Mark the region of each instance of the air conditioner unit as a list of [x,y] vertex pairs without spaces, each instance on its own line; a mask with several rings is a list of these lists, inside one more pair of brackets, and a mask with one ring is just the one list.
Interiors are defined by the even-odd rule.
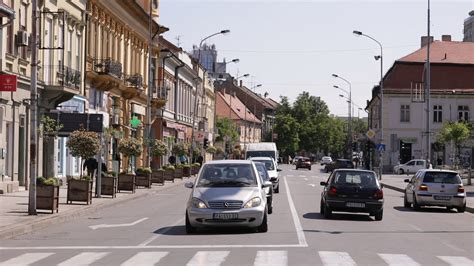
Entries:
[[16,45],[19,46],[28,46],[28,32],[26,31],[21,30],[17,32],[16,39]]

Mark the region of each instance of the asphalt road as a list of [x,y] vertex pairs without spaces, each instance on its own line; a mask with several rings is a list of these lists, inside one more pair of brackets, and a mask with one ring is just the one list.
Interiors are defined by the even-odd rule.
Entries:
[[319,205],[321,188],[318,182],[327,180],[328,174],[320,172],[319,166],[310,171],[302,169],[295,171],[293,166],[282,165],[280,193],[274,195],[274,212],[269,217],[269,232],[257,234],[247,230],[207,230],[195,235],[186,235],[184,225],[185,203],[191,191],[181,186],[159,193],[105,209],[92,216],[87,216],[34,233],[3,241],[0,245],[0,265],[204,265],[367,265],[474,265],[474,215],[467,213],[459,213],[440,208],[426,208],[419,213],[403,207],[402,193],[385,189],[384,219],[377,221],[365,214],[335,214],[331,220],[325,220],[319,213]]

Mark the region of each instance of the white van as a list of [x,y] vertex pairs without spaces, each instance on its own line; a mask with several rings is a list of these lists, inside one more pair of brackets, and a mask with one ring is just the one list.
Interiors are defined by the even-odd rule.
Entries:
[[278,151],[275,143],[271,142],[261,142],[259,143],[250,143],[246,145],[245,159],[249,159],[251,157],[270,157],[274,159],[277,164],[278,162]]

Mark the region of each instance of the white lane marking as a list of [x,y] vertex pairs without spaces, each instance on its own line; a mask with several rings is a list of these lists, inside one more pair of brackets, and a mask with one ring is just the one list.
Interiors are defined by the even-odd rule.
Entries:
[[307,184],[312,187],[316,187],[316,185],[314,184]]
[[167,228],[163,230],[157,230],[160,231],[153,234],[156,234],[139,244],[139,246],[145,246],[152,242],[161,236],[174,228],[174,227],[183,223],[185,218],[182,218]]
[[29,265],[34,263],[45,258],[54,254],[55,253],[26,253],[21,255],[3,262],[0,262],[0,265],[4,266],[13,265]]
[[304,178],[305,181],[308,181],[308,178]]
[[351,258],[349,254],[345,252],[339,252],[323,251],[319,251],[319,255],[324,265],[329,266],[351,266],[356,265],[355,261]]
[[121,264],[121,266],[133,266],[138,265],[143,266],[154,265],[167,255],[170,253],[168,252],[140,252],[135,255],[126,261]]
[[103,249],[101,250],[114,249],[118,250],[121,249],[183,249],[202,248],[206,249],[231,248],[297,248],[306,247],[309,245],[295,244],[252,244],[248,245],[165,245],[143,246],[51,246],[29,247],[0,247],[0,250],[83,250],[88,250],[92,249],[96,250]]
[[412,224],[410,224],[408,225],[418,231],[424,231],[422,229]]
[[219,266],[226,258],[229,254],[231,252],[227,251],[198,251],[194,256],[187,264],[187,266]]
[[462,266],[470,266],[474,265],[474,261],[470,259],[465,257],[453,256],[436,256],[440,259],[451,265]]
[[90,226],[88,227],[91,228],[93,230],[95,230],[99,228],[107,228],[120,227],[124,227],[133,226],[150,218],[146,217],[144,218],[143,218],[131,223],[119,224],[102,224]]
[[270,265],[273,266],[284,266],[288,265],[288,251],[258,251],[257,254],[254,264],[254,266],[266,266]]
[[299,177],[305,177],[305,175],[299,175]]
[[404,254],[378,254],[388,265],[395,266],[414,266],[421,265],[418,263],[408,256]]
[[293,219],[298,238],[298,239],[300,246],[308,247],[307,243],[303,229],[296,210],[291,194],[286,178],[283,178],[284,181],[287,193],[288,201],[290,209]]
[[108,252],[83,252],[73,257],[58,264],[58,266],[70,266],[85,265],[89,265],[98,260],[110,253]]
[[294,177],[294,175],[286,175],[286,177]]
[[449,247],[454,250],[464,252],[467,251],[463,249],[455,246],[449,243],[443,242],[442,242],[443,244]]

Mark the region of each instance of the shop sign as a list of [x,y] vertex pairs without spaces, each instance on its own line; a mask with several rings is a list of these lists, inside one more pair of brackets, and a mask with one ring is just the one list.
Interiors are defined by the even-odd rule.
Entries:
[[16,75],[6,74],[0,74],[0,91],[5,91],[16,92],[17,88],[17,77]]

